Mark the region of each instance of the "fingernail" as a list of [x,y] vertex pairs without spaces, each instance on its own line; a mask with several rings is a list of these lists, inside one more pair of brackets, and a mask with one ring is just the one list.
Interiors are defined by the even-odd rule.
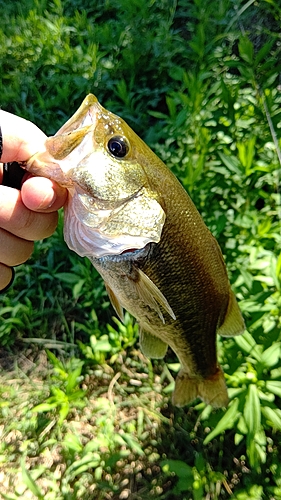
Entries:
[[52,206],[55,202],[57,198],[57,196],[55,192],[54,193],[52,200],[48,206],[48,208],[51,208]]
[[57,196],[55,192],[53,190],[53,193],[50,197],[50,194],[46,195],[42,201],[41,202],[37,209],[39,210],[42,209],[46,209],[52,207],[52,206],[55,202],[57,198]]
[[9,289],[13,282],[15,277],[15,271],[13,267],[11,267],[12,275],[10,282],[2,289],[0,290],[0,294],[4,293],[5,292]]

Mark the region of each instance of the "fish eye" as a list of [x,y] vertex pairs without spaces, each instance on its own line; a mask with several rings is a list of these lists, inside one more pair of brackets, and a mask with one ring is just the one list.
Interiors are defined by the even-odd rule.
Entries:
[[119,158],[124,158],[127,154],[129,151],[129,145],[127,141],[124,137],[120,136],[114,136],[109,139],[107,146],[108,150],[114,157]]

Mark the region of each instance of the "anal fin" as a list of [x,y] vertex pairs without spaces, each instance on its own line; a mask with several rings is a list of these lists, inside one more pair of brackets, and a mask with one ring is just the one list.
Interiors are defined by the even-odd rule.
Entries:
[[202,399],[207,404],[211,404],[214,408],[227,407],[229,400],[224,375],[220,367],[218,367],[217,372],[212,376],[203,379],[190,377],[187,373],[182,370],[179,373],[176,380],[172,401],[175,406],[182,407],[194,401],[198,397]]
[[106,282],[105,283],[106,291],[107,291],[110,301],[113,307],[121,321],[124,322],[124,315],[123,308],[120,302],[115,294]]
[[167,344],[157,337],[147,332],[140,329],[140,343],[141,349],[144,355],[150,358],[157,358],[159,359],[164,357],[166,353],[167,349]]

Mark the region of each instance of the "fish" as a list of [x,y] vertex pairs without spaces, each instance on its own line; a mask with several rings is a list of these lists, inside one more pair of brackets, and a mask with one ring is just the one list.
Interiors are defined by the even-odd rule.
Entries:
[[103,278],[108,295],[117,315],[122,319],[124,309],[136,318],[139,325],[140,346],[145,356],[153,358],[164,358],[169,345],[180,361],[180,370],[176,378],[172,401],[174,405],[181,407],[192,403],[198,398],[215,408],[226,407],[229,401],[224,374],[217,358],[216,340],[218,335],[229,337],[243,334],[245,327],[244,321],[229,281],[221,249],[202,218],[188,194],[172,172],[127,124],[123,119],[102,107],[94,95],[89,94],[75,113],[54,135],[46,139],[45,150],[39,151],[23,165],[32,174],[50,178],[68,189],[68,200],[64,208],[64,238],[69,248],[81,256],[89,259]]

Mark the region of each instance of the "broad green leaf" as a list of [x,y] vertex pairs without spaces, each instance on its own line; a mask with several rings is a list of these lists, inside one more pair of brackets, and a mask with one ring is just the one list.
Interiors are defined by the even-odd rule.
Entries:
[[242,434],[236,432],[234,436],[234,442],[235,446],[238,446],[241,442],[242,441],[245,439],[245,436]]
[[66,448],[70,450],[75,451],[78,453],[81,453],[83,449],[83,447],[78,437],[74,434],[67,433],[62,443]]
[[[258,232],[259,236],[264,236],[268,234],[271,228],[272,224],[271,220],[270,219],[262,221],[263,222],[258,225]],[[266,266],[268,266],[268,261],[266,261]]]
[[227,155],[219,151],[218,152],[218,153],[222,161],[227,168],[232,172],[237,174],[241,176],[241,170],[239,167],[239,162],[237,158],[233,156]]
[[85,283],[85,279],[80,279],[74,286],[72,290],[73,298],[76,299],[80,297],[81,293],[81,291]]
[[53,276],[56,276],[54,277],[61,281],[68,284],[75,284],[80,281],[81,277],[80,276],[73,273],[61,272],[63,273],[57,273]]
[[50,411],[58,406],[58,404],[56,403],[44,403],[34,406],[31,411],[34,412],[46,412]]
[[261,362],[264,366],[266,368],[270,368],[277,364],[277,363],[280,358],[280,343],[275,343],[272,345],[261,354]]
[[250,433],[247,436],[247,449],[246,449],[249,460],[250,466],[254,468],[254,469],[258,469],[260,464],[260,456],[258,446],[254,439],[254,435],[253,437]]
[[49,397],[49,401],[53,402],[54,401],[60,404],[67,402],[68,400],[67,396],[65,392],[59,388],[55,386],[51,386],[51,391],[53,395],[50,399]]
[[236,23],[240,16],[256,1],[254,0],[247,0],[249,1],[242,5],[242,6],[237,12],[234,16],[232,15],[231,19],[227,27],[227,31],[229,31],[233,24]]
[[136,440],[132,438],[132,436],[127,433],[123,433],[125,434],[122,434],[122,437],[127,443],[134,453],[135,452],[140,456],[144,455],[144,452],[142,448]]
[[255,277],[254,275],[254,280],[258,281],[262,283],[264,283],[269,286],[274,286],[274,278],[273,278],[269,276],[260,275],[256,275]]
[[280,397],[281,399],[281,381],[277,381],[273,380],[272,381],[268,380],[270,381],[266,381],[266,385],[265,385],[267,390]]
[[269,53],[272,47],[274,42],[274,38],[271,40],[270,40],[263,44],[261,48],[257,53],[255,57],[255,61],[254,62],[256,67],[259,64],[265,56]]
[[252,64],[253,62],[254,51],[253,44],[249,39],[247,36],[242,36],[240,39],[238,46],[240,56],[249,64]]
[[215,437],[223,432],[227,429],[231,429],[233,428],[235,423],[239,417],[240,416],[240,412],[238,411],[239,399],[237,398],[233,400],[233,401],[226,412],[217,424],[215,428],[208,435],[205,439],[203,443],[204,445],[208,443]]
[[84,454],[97,451],[101,449],[105,449],[109,447],[111,443],[111,438],[104,435],[98,435],[93,439],[86,444],[83,450]]
[[258,384],[258,395],[260,399],[261,405],[261,406],[269,403],[273,403],[275,399],[275,395],[271,392],[265,391],[265,387],[263,385],[261,389]]
[[80,474],[87,471],[91,469],[95,469],[96,467],[100,465],[101,458],[99,454],[97,453],[89,453],[81,459],[77,460],[70,465],[66,470],[65,472],[65,476],[71,478],[69,479],[73,479]]
[[169,76],[174,79],[182,82],[183,81],[183,77],[185,72],[183,68],[180,66],[174,65],[171,71],[169,71]]
[[[193,492],[193,496],[194,500],[202,500],[202,499],[204,496],[204,482],[200,479],[202,478],[199,478],[195,480],[192,485]],[[176,486],[178,486],[177,484]],[[185,482],[186,484],[186,481]]]
[[166,115],[160,112],[154,111],[150,110],[152,111],[148,111],[148,115],[149,114],[154,117],[158,119],[162,119],[166,120],[168,119],[168,115]]
[[243,415],[241,415],[238,421],[237,425],[237,429],[243,436],[247,435],[247,426]]
[[59,417],[58,424],[61,426],[64,420],[67,416],[69,412],[70,408],[70,404],[68,402],[64,402],[60,407],[59,412]]
[[206,463],[204,458],[202,454],[203,453],[197,453],[195,459],[195,466],[197,470],[201,475],[202,472],[203,474],[206,467]]
[[71,402],[75,401],[76,406],[77,405],[79,404],[84,405],[83,399],[85,398],[86,394],[87,391],[83,389],[79,389],[67,394],[68,401]]
[[247,490],[242,489],[244,490],[238,491],[238,492],[233,498],[233,500],[264,500],[263,487],[255,484],[247,489]]
[[46,349],[46,352],[48,357],[50,361],[56,369],[57,368],[61,370],[64,370],[63,364],[62,363],[50,350]]
[[281,252],[277,260],[276,269],[276,275],[281,281]]
[[254,339],[248,331],[246,331],[243,335],[235,337],[236,342],[240,348],[242,348],[246,353],[250,353],[255,346],[257,345]]
[[169,114],[172,119],[175,119],[177,111],[175,99],[171,97],[167,96],[166,99],[166,103],[168,108]]
[[258,350],[262,347],[258,345],[257,345],[255,341],[248,331],[247,330],[244,334],[239,336],[235,337],[235,341],[240,348],[248,354],[251,354],[257,361],[261,361],[261,354]]
[[256,433],[255,438],[256,443],[261,446],[266,446],[267,442],[267,437],[263,428],[262,426],[259,431],[259,432]]
[[192,467],[191,467],[183,461],[179,460],[167,459],[169,460],[162,460],[160,464],[164,472],[170,472],[174,473],[179,477],[189,477],[193,479],[193,476]]
[[281,430],[281,418],[273,408],[266,406],[262,406],[261,409],[262,413],[267,420],[274,429]]
[[106,352],[110,352],[112,348],[111,344],[110,344],[108,339],[108,335],[103,335],[99,338],[101,339],[97,339],[95,335],[91,335],[90,340],[91,346],[94,352],[97,351]]
[[250,434],[247,435],[246,445],[247,447],[247,453],[249,460],[250,466],[254,468],[258,472],[260,472],[260,464],[266,462],[267,453],[266,452],[266,445],[267,441],[265,433],[262,428],[254,437]]
[[258,396],[257,386],[254,384],[250,384],[248,387],[248,393],[246,397],[246,400],[243,413],[244,415],[245,422],[247,426],[249,434],[253,436],[260,430],[261,420],[260,400]]
[[112,347],[107,338],[102,339],[98,340],[96,344],[94,349],[97,351],[106,352],[110,352],[112,348]]
[[245,168],[245,172],[247,177],[251,172],[250,167],[252,166],[255,150],[256,136],[252,136],[246,141],[241,142],[237,142],[237,146],[239,157],[241,163]]
[[[26,468],[25,463],[25,459],[26,458],[22,457],[21,462],[22,477],[23,481],[28,488],[33,494],[35,496],[40,500],[44,500],[44,496],[41,492],[37,484],[29,472]],[[37,477],[42,474],[44,470],[41,469]]]
[[167,367],[171,370],[175,372],[179,372],[180,368],[180,363],[171,363],[167,364]]
[[67,393],[72,391],[76,386],[77,384],[77,380],[80,376],[81,375],[82,365],[80,366],[78,366],[75,370],[68,374],[66,386],[66,391]]

